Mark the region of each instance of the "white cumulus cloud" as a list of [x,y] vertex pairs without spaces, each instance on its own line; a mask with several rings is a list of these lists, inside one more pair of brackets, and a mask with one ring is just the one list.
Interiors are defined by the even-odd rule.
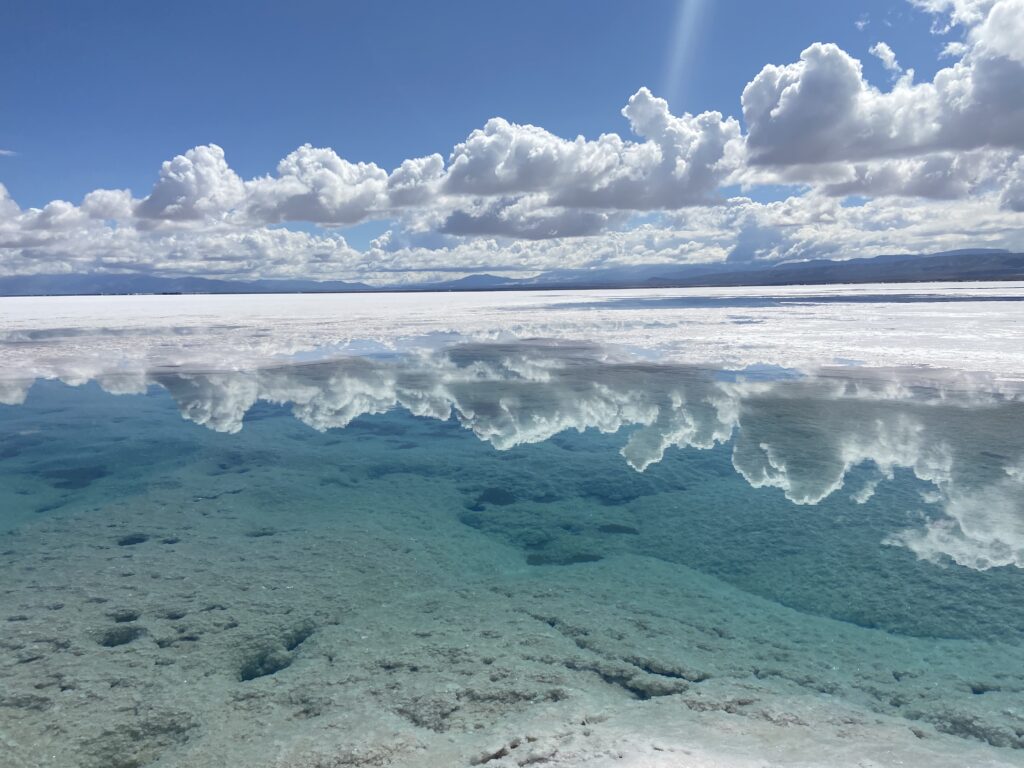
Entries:
[[163,163],[158,180],[150,194],[136,206],[136,214],[143,219],[193,220],[218,216],[230,211],[244,199],[245,191],[241,178],[228,166],[223,149],[217,145],[212,144],[193,148],[169,161]]
[[355,223],[386,207],[387,173],[373,163],[352,163],[340,157],[330,148],[314,148],[306,143],[278,163],[276,178],[269,176],[252,180],[246,184],[247,209],[254,218],[265,222],[305,221],[331,225]]
[[880,60],[885,68],[895,75],[901,74],[903,70],[898,62],[895,53],[887,43],[880,41],[871,46],[869,50],[870,53]]
[[[920,84],[884,41],[869,48],[894,78],[882,88],[866,80],[859,60],[833,43],[808,44],[797,61],[763,66],[738,96],[743,120],[715,112],[672,114],[666,101],[641,86],[620,110],[629,131],[568,139],[539,126],[493,117],[449,149],[405,160],[392,169],[347,159],[332,148],[302,145],[279,161],[273,173],[244,180],[230,165],[224,150],[215,144],[197,146],[163,163],[148,194],[138,198],[128,189],[95,189],[78,204],[60,200],[23,210],[0,185],[0,275],[114,271],[228,277],[303,277],[408,282],[482,270],[521,275],[554,269],[665,263],[855,257],[977,246],[1024,248],[1024,0],[911,0],[918,9],[934,15],[936,32],[959,37],[945,42],[942,55],[956,59]],[[343,228],[369,221],[387,222],[387,231],[360,252],[347,244]],[[784,185],[785,200],[754,202],[763,185]]]

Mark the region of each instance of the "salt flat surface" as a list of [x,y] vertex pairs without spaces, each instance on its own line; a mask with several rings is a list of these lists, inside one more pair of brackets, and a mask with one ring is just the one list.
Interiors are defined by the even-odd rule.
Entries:
[[174,366],[235,369],[313,353],[387,350],[462,338],[474,340],[537,337],[587,339],[622,346],[660,359],[740,368],[760,363],[805,369],[835,363],[875,366],[925,366],[987,372],[1006,379],[1024,379],[1024,282],[956,283],[523,292],[391,294],[226,295],[7,298],[0,300],[0,367],[3,378],[46,377],[72,381],[109,371]]

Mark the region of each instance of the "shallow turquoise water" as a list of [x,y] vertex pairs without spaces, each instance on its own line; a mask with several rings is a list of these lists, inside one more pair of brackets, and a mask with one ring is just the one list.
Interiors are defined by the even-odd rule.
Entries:
[[[116,378],[74,386],[36,381],[22,405],[0,406],[0,482],[5,692],[0,699],[0,732],[20,765],[197,765],[216,762],[245,728],[286,719],[275,745],[352,717],[352,701],[369,702],[418,734],[467,734],[468,741],[534,711],[572,720],[577,704],[600,694],[604,707],[697,696],[734,718],[739,687],[754,701],[798,698],[815,711],[850,705],[903,726],[911,741],[957,740],[979,764],[1024,764],[1024,572],[1020,569],[1024,404],[1016,396],[900,371],[827,372],[814,378],[780,370],[734,372],[608,359],[596,346],[539,344],[463,345],[423,357],[354,358],[246,372],[153,371],[140,394],[121,394]],[[501,655],[502,642],[522,635],[525,615],[544,650]],[[440,614],[458,639],[431,645]],[[372,764],[418,764],[399,752]],[[376,737],[376,745],[405,743],[393,734]],[[815,732],[808,743],[840,738]]]

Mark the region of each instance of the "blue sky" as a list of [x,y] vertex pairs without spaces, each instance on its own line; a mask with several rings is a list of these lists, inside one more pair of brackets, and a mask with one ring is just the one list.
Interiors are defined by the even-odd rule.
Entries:
[[[667,100],[674,111],[739,113],[739,92],[765,63],[793,61],[808,43],[825,39],[867,59],[867,48],[882,34],[919,72],[935,68],[940,42],[928,32],[930,19],[898,2],[836,3],[802,0],[777,5],[746,0],[621,2],[445,3],[318,2],[250,3],[27,2],[5,1],[0,28],[0,70],[7,73],[0,89],[0,147],[19,152],[0,166],[0,177],[21,204],[40,206],[55,198],[77,200],[94,187],[129,187],[141,194],[152,184],[160,162],[199,144],[218,143],[243,178],[266,172],[300,143],[332,147],[349,160],[373,161],[389,169],[405,159],[449,148],[494,115],[538,125],[564,137],[623,130],[622,103],[642,84]],[[691,31],[678,29],[685,5],[698,7]],[[882,67],[869,60],[869,74],[884,84]],[[853,23],[865,14],[872,22],[862,32]],[[674,59],[683,65],[674,73],[669,70]]]
[[[137,202],[151,192],[162,163],[195,147],[218,144],[232,172],[244,181],[275,172],[278,162],[303,144],[332,149],[344,162],[372,163],[389,173],[404,160],[438,153],[448,162],[455,145],[496,116],[570,140],[613,132],[630,142],[638,140],[620,110],[643,86],[666,101],[671,116],[714,110],[737,119],[743,142],[751,128],[741,106],[741,93],[766,65],[792,65],[813,42],[835,43],[847,57],[861,61],[865,86],[887,93],[898,75],[868,50],[883,40],[904,68],[913,67],[915,84],[925,84],[958,57],[938,55],[948,42],[970,42],[992,7],[1018,0],[930,0],[847,3],[789,0],[772,3],[737,0],[654,0],[645,3],[567,1],[505,4],[472,2],[104,3],[7,1],[0,13],[0,151],[0,180],[21,214],[59,199],[78,205],[91,190],[129,190]],[[547,242],[524,256],[513,225],[455,231],[452,223],[468,216],[477,223],[487,205],[507,206],[511,200],[476,197],[427,209],[376,205],[355,221],[294,214],[294,204],[251,224],[334,238],[348,234],[349,245],[365,252],[371,236],[391,230],[387,254],[403,248],[456,249],[473,233],[489,238],[482,248],[501,248],[505,265],[513,252],[528,272],[552,261],[533,257]],[[686,233],[709,227],[709,190],[664,205],[653,197],[636,212],[619,200],[556,208],[575,223],[522,229],[532,240],[563,241],[581,234],[605,238],[601,259],[607,260],[607,236],[650,222],[650,210],[664,211],[661,228]],[[833,158],[814,157],[815,172],[789,159],[770,174],[724,175],[714,181],[717,198],[741,196],[760,204],[819,194],[823,177],[847,184],[857,171],[819,173]],[[834,162],[871,162],[942,153],[947,167],[978,149],[1011,153],[993,173],[1012,187],[1015,145],[1004,133],[967,147],[956,139],[911,149],[882,149],[876,157],[855,148]],[[1012,220],[999,234],[955,232],[933,238],[938,245],[1017,243]],[[735,251],[718,236],[705,252],[651,254],[667,261],[716,259]],[[516,189],[501,192],[527,196],[530,209],[554,210],[552,190]],[[881,245],[875,239],[849,255],[918,248],[920,236]],[[1002,194],[999,178],[979,183],[973,174],[971,188]],[[22,271],[23,253],[8,259],[7,272]],[[336,272],[360,271],[350,254]],[[67,259],[52,253],[55,272],[68,269]],[[246,255],[248,272],[288,272],[281,269],[262,270]],[[111,268],[95,260],[72,270]],[[150,220],[169,221],[183,216],[153,214]],[[767,257],[795,254],[776,248]],[[442,266],[435,253],[424,264]],[[901,191],[894,197],[928,199]]]

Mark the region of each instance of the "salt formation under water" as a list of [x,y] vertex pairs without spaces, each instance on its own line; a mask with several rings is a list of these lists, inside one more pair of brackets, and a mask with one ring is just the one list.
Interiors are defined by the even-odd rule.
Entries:
[[914,367],[706,365],[588,340],[437,337],[416,347],[319,348],[253,364],[251,345],[230,366],[197,365],[190,332],[142,365],[108,353],[125,335],[107,330],[84,345],[76,333],[21,330],[8,336],[0,410],[0,623],[0,746],[4,765],[103,768],[234,765],[303,768],[335,766],[1016,766],[1024,765],[1024,398],[1013,377]]

